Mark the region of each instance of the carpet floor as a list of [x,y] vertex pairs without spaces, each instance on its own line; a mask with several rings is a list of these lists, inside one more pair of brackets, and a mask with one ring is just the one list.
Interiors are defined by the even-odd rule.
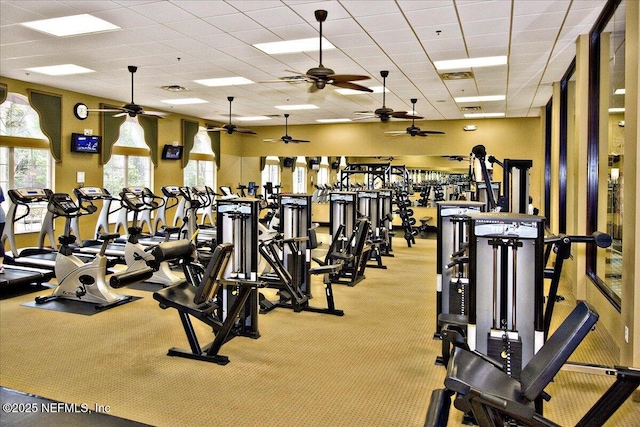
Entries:
[[[336,307],[345,311],[344,317],[279,309],[259,316],[260,339],[236,338],[224,345],[221,352],[231,360],[226,366],[166,356],[169,347],[189,348],[176,310],[161,310],[149,291],[123,288],[120,293],[142,298],[91,316],[79,315],[24,306],[38,295],[47,295],[51,290],[16,296],[0,301],[0,386],[64,402],[90,405],[108,405],[111,415],[156,426],[402,426],[423,426],[432,389],[442,387],[446,369],[434,363],[441,344],[434,339],[436,313],[435,268],[436,240],[420,239],[409,249],[403,240],[394,241],[394,256],[382,259],[389,269],[366,269],[366,279],[353,287],[334,285]],[[545,406],[545,415],[562,425],[573,425],[613,381],[607,378],[562,371],[547,390],[553,397]],[[619,357],[614,343],[602,327],[591,333],[574,356],[575,361],[615,364]],[[608,425],[640,425],[640,405],[628,400]],[[556,318],[560,322],[573,307],[576,301],[563,289],[566,300],[556,305]],[[320,278],[314,278],[314,305],[325,306]],[[209,328],[197,322],[193,323],[202,342],[208,342],[213,336]],[[460,425],[460,413],[452,409],[450,425]]]

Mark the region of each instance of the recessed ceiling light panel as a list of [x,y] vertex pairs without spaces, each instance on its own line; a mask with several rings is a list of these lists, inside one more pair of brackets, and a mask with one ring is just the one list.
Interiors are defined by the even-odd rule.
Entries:
[[471,58],[454,60],[434,61],[434,65],[438,71],[479,67],[483,67],[505,65],[507,64],[507,56],[494,56],[492,57]]
[[275,106],[275,108],[282,110],[299,110],[314,109],[318,109],[319,107],[315,105],[311,104],[299,104],[297,105],[285,105]]
[[161,102],[173,105],[188,105],[199,104],[208,103],[208,101],[198,98],[183,98],[179,99],[174,99],[162,100]]
[[70,16],[54,18],[27,22],[20,24],[35,30],[56,36],[61,37],[107,31],[120,29],[120,27],[101,19],[88,14],[79,14]]
[[194,82],[205,86],[212,87],[218,87],[239,85],[254,84],[254,82],[250,80],[243,77],[227,77],[225,78],[216,78],[206,79],[194,80]]
[[505,113],[471,113],[467,114],[463,114],[465,118],[498,118],[505,117]]
[[[308,39],[303,39],[275,42],[254,44],[253,46],[262,51],[268,54],[275,54],[296,53],[312,51],[319,51],[320,41],[318,38],[306,38]],[[323,37],[322,42],[322,46],[323,50],[335,49],[335,46]]]
[[338,123],[351,122],[352,120],[348,118],[337,118],[333,119],[316,119],[316,122],[321,123]]
[[241,121],[258,121],[271,120],[271,117],[263,116],[248,116],[244,117],[236,117],[236,120]]
[[475,102],[484,102],[499,101],[503,101],[506,99],[505,95],[492,95],[488,96],[479,96],[461,97],[457,97],[453,100],[458,103]]
[[73,64],[60,64],[62,65],[48,66],[27,68],[26,70],[29,71],[53,76],[57,76],[79,74],[91,73],[96,71],[90,69]]

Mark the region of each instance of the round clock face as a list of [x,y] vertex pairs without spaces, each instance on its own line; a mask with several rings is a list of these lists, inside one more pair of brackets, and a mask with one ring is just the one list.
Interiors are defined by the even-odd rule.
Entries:
[[88,109],[86,105],[82,103],[77,103],[74,107],[74,114],[77,119],[82,120],[86,119],[88,116]]

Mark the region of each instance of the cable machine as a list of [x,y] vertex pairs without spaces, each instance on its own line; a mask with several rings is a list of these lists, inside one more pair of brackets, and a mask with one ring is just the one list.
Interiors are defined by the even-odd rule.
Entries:
[[521,370],[541,347],[544,341],[543,323],[544,235],[544,217],[512,213],[493,212],[469,215],[469,295],[471,303],[469,309],[469,323],[467,327],[467,341],[469,348],[485,354],[503,366],[506,373],[518,379]]
[[[253,338],[259,338],[258,319],[258,293],[257,289],[260,285],[258,279],[258,229],[259,199],[249,198],[238,198],[226,200],[218,200],[216,221],[217,227],[217,243],[233,243],[233,251],[221,277],[228,280],[221,286],[219,300],[223,302],[218,308],[218,318],[225,320],[230,307],[232,307],[235,300],[242,293],[240,288],[248,282],[255,282],[234,326],[233,334],[237,336],[245,336]],[[246,283],[242,286],[233,283],[234,278],[241,280]]]

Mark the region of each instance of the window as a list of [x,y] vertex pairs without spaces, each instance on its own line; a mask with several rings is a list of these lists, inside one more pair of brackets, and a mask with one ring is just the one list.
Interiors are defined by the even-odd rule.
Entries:
[[184,170],[184,186],[190,186],[205,185],[215,190],[217,181],[216,170],[215,155],[211,147],[211,140],[205,128],[201,126],[195,137],[194,142],[194,146],[189,155],[189,161]]
[[150,151],[144,140],[144,132],[136,117],[128,117],[122,125],[120,129],[120,136],[113,147],[112,156],[108,163],[104,166],[103,175],[103,185],[110,193],[116,195],[120,193],[124,187],[137,186],[152,187],[151,159],[149,155]]
[[317,185],[325,185],[329,184],[329,177],[330,167],[328,157],[324,156],[321,159],[317,176]]
[[306,186],[307,166],[306,161],[304,156],[297,156],[295,166],[293,173],[293,194],[303,194],[307,192]]
[[[0,184],[6,194],[7,189],[31,187],[53,189],[53,176],[52,159],[49,149],[49,141],[40,128],[39,117],[37,113],[30,105],[26,96],[15,93],[8,93],[6,100],[0,106],[0,143]],[[15,224],[15,232],[39,231],[42,220],[46,211],[46,206],[32,206],[30,214]],[[20,207],[15,216],[19,217],[27,213]],[[7,205],[2,206],[7,212]]]
[[261,174],[262,186],[264,187],[268,183],[272,183],[273,186],[280,184],[280,159],[276,156],[267,156],[265,160],[265,166]]
[[[624,118],[625,96],[621,89],[625,89],[625,24],[626,6],[624,1],[616,0],[607,3],[590,36],[589,117],[588,145],[587,232],[605,231],[613,237],[613,245],[608,248],[596,248],[592,245],[587,245],[587,273],[594,283],[617,310],[621,311],[622,299],[622,253],[623,237],[622,226],[624,211],[623,189],[624,185]],[[609,61],[600,61],[605,57]]]

